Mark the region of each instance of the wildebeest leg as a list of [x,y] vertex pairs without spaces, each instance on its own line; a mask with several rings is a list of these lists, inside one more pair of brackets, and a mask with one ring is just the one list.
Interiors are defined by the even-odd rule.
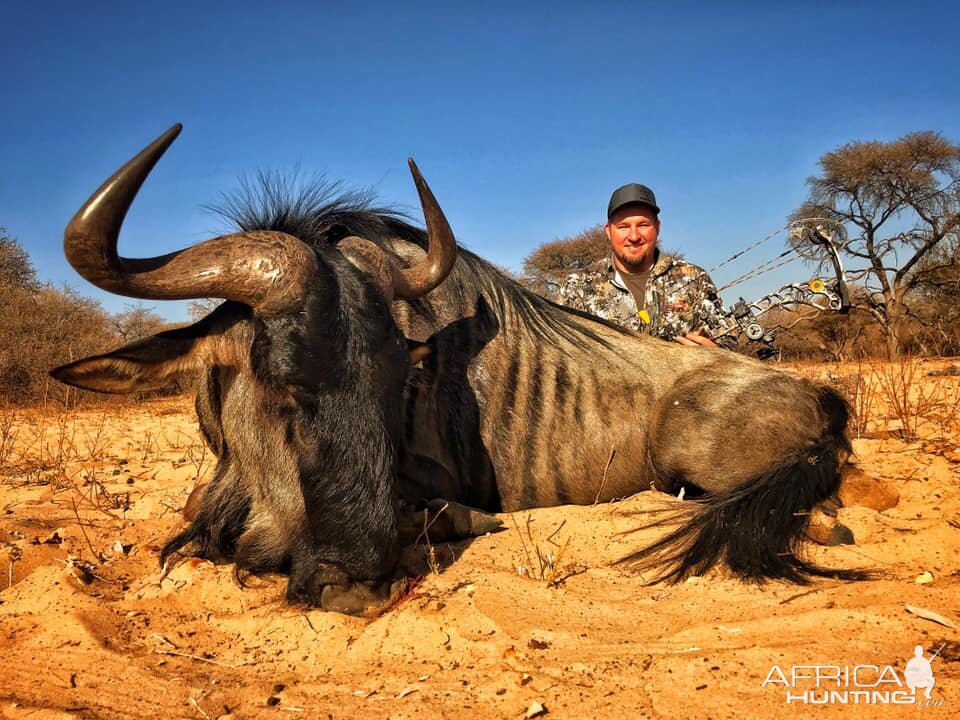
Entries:
[[443,542],[479,536],[502,529],[502,521],[494,515],[477,510],[455,502],[441,499],[430,500],[422,509],[402,508],[398,516],[399,541],[401,545],[408,545],[420,541]]
[[837,519],[836,506],[828,500],[817,505],[810,513],[809,522],[805,531],[807,539],[824,546],[850,545],[856,544],[852,531]]
[[827,545],[846,544],[854,544],[853,533],[837,519],[837,509],[847,505],[861,505],[879,512],[895,507],[899,500],[899,493],[895,486],[884,480],[871,476],[859,468],[850,460],[846,460],[841,467],[841,485],[836,495],[821,503],[815,511],[807,532],[808,538],[818,543]]

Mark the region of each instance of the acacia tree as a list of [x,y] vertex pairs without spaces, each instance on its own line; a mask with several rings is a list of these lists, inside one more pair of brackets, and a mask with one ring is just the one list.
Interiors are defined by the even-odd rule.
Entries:
[[530,253],[523,261],[523,276],[520,281],[534,291],[549,297],[555,296],[559,287],[570,273],[580,270],[610,253],[610,243],[602,225],[597,225],[585,229],[574,236],[541,244]]
[[923,262],[923,272],[916,288],[920,300],[912,305],[912,310],[922,318],[938,354],[955,354],[960,351],[960,232],[956,232],[951,238],[946,239],[930,252]]
[[9,236],[6,228],[0,226],[0,288],[7,289],[37,290],[39,286],[36,271],[28,255],[15,238]]
[[141,339],[158,332],[166,325],[165,320],[155,312],[152,307],[139,303],[126,304],[123,312],[113,315],[111,322],[114,330],[125,344]]
[[860,280],[868,291],[853,307],[871,313],[878,322],[886,339],[888,353],[892,357],[899,354],[907,320],[912,317],[909,301],[931,276],[945,269],[944,261],[931,261],[942,242],[955,236],[960,226],[960,148],[935,132],[916,132],[890,142],[853,142],[826,154],[820,160],[821,173],[808,179],[810,196],[791,218],[826,217],[843,223],[850,234],[844,252],[852,261],[851,279]]
[[41,282],[27,252],[0,227],[0,301],[4,310],[0,315],[0,404],[23,404],[44,396],[63,399],[68,397],[66,388],[54,382],[51,386],[47,373],[52,367],[107,348],[116,344],[116,338],[109,328],[109,318],[95,301],[82,298],[68,288],[58,289]]

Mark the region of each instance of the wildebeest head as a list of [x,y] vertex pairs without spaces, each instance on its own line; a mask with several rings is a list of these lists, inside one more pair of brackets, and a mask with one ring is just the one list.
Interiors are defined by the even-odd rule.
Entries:
[[167,544],[163,557],[188,546],[194,554],[216,560],[233,560],[242,572],[289,572],[288,596],[291,600],[360,612],[390,591],[387,580],[396,562],[396,458],[404,384],[409,364],[408,345],[389,312],[393,298],[414,299],[442,283],[456,259],[456,243],[443,213],[412,160],[410,166],[426,219],[429,245],[424,259],[409,268],[369,240],[351,235],[330,246],[309,246],[294,236],[277,231],[251,231],[218,237],[161,257],[131,260],[117,255],[117,242],[123,218],[150,171],[179,133],[180,125],[170,129],[108,179],[71,220],[65,232],[65,252],[72,266],[94,285],[110,292],[145,299],[221,298],[229,301],[197,323],[54,369],[52,376],[73,386],[107,392],[127,392],[162,386],[184,371],[199,370],[203,374],[197,402],[203,432],[220,459],[192,524]]

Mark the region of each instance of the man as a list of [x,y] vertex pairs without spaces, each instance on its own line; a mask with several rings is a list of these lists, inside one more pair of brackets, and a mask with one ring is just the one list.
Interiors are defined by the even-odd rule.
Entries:
[[[612,321],[627,327],[688,346],[717,347],[716,343],[703,333],[727,327],[716,286],[702,268],[662,253],[658,247],[660,227],[659,211],[653,191],[644,185],[631,183],[614,190],[608,205],[607,223],[603,225],[612,249],[610,256],[570,276],[559,289],[560,303]],[[726,348],[735,346],[735,340],[726,335],[722,342]]]

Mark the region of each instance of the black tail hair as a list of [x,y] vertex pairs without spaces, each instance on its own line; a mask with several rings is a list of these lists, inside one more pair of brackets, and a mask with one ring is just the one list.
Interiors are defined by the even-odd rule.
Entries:
[[788,458],[780,465],[727,492],[705,495],[649,524],[645,528],[683,523],[652,544],[620,560],[638,570],[664,568],[652,582],[677,582],[690,575],[701,575],[722,560],[736,575],[747,580],[781,579],[807,585],[811,577],[829,577],[847,580],[862,580],[870,576],[866,571],[822,568],[799,558],[798,551],[809,521],[809,513],[815,506],[835,493],[839,487],[841,451],[850,452],[851,448],[844,431],[849,413],[848,403],[831,388],[824,387],[819,390],[819,402],[824,414],[825,433],[820,441]]

